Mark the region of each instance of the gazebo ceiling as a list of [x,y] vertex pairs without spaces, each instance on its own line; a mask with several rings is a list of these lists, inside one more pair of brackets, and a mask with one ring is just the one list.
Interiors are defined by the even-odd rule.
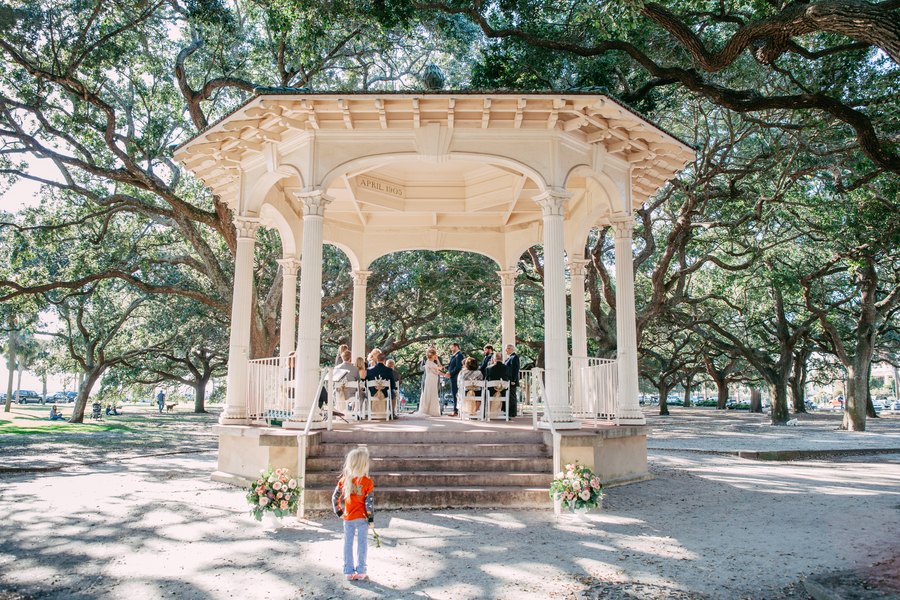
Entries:
[[[240,172],[248,166],[262,162],[269,147],[297,147],[308,136],[373,134],[418,130],[437,123],[451,131],[539,132],[556,131],[584,145],[602,144],[608,153],[632,165],[632,202],[638,206],[694,158],[693,148],[605,96],[592,93],[454,92],[426,93],[318,93],[301,90],[264,89],[240,107],[175,150],[175,157],[235,209],[240,201]],[[414,161],[377,165],[345,174],[328,188],[335,201],[328,209],[330,219],[363,226],[385,220],[394,225],[405,219],[421,223],[423,215],[430,215],[434,224],[452,225],[477,218],[501,227],[538,219],[539,210],[530,200],[537,190],[533,181],[510,168],[466,162],[465,158],[436,164]],[[569,180],[570,191],[578,182]]]
[[421,225],[457,227],[472,226],[476,221],[480,227],[500,228],[541,219],[541,210],[532,198],[539,193],[537,185],[524,175],[500,168],[464,161],[450,161],[438,164],[411,161],[402,163],[394,163],[359,174],[342,178],[329,188],[328,194],[336,200],[328,206],[327,219],[352,225],[402,227],[406,225],[413,227]]

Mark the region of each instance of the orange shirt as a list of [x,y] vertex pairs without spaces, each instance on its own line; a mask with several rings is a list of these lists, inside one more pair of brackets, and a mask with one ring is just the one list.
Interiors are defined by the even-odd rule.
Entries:
[[354,484],[361,486],[359,494],[351,494],[348,499],[343,497],[343,480],[339,481],[338,488],[340,491],[340,498],[345,502],[343,519],[348,520],[365,519],[368,517],[366,503],[366,496],[374,491],[374,482],[368,477],[354,479]]

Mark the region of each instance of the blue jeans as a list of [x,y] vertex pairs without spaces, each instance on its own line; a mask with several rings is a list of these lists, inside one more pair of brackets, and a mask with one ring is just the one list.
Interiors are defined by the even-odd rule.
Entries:
[[[356,573],[361,575],[366,573],[367,537],[368,523],[366,518],[349,520],[344,520],[344,575],[350,575]],[[357,565],[354,570],[353,553],[353,547],[354,535],[358,538],[357,549]]]

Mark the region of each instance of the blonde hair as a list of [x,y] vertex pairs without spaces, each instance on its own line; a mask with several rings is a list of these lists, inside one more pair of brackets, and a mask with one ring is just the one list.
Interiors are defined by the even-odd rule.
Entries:
[[365,370],[367,368],[365,359],[361,357],[358,357],[355,362],[355,366],[359,369],[361,370]]
[[390,359],[386,361],[385,365],[389,368],[394,368],[396,364],[394,360],[395,359]]
[[368,362],[376,362],[377,356],[383,352],[378,348],[374,348],[369,354],[367,358]]
[[362,489],[362,484],[354,481],[369,475],[369,454],[367,448],[363,446],[355,449],[349,452],[345,460],[341,480],[343,483],[343,496],[345,500],[350,498],[351,495],[359,495]]
[[426,357],[435,357],[438,355],[437,354],[436,350],[429,348],[426,352]]

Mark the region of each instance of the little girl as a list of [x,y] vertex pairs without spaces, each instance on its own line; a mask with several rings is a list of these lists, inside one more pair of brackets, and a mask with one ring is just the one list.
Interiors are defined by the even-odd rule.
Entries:
[[[368,477],[369,469],[369,454],[365,446],[350,451],[346,458],[342,475],[332,495],[333,509],[336,515],[344,519],[344,573],[348,580],[366,580],[367,526],[374,527],[374,482]],[[357,535],[357,565],[354,569],[353,554],[353,545],[354,535]]]

